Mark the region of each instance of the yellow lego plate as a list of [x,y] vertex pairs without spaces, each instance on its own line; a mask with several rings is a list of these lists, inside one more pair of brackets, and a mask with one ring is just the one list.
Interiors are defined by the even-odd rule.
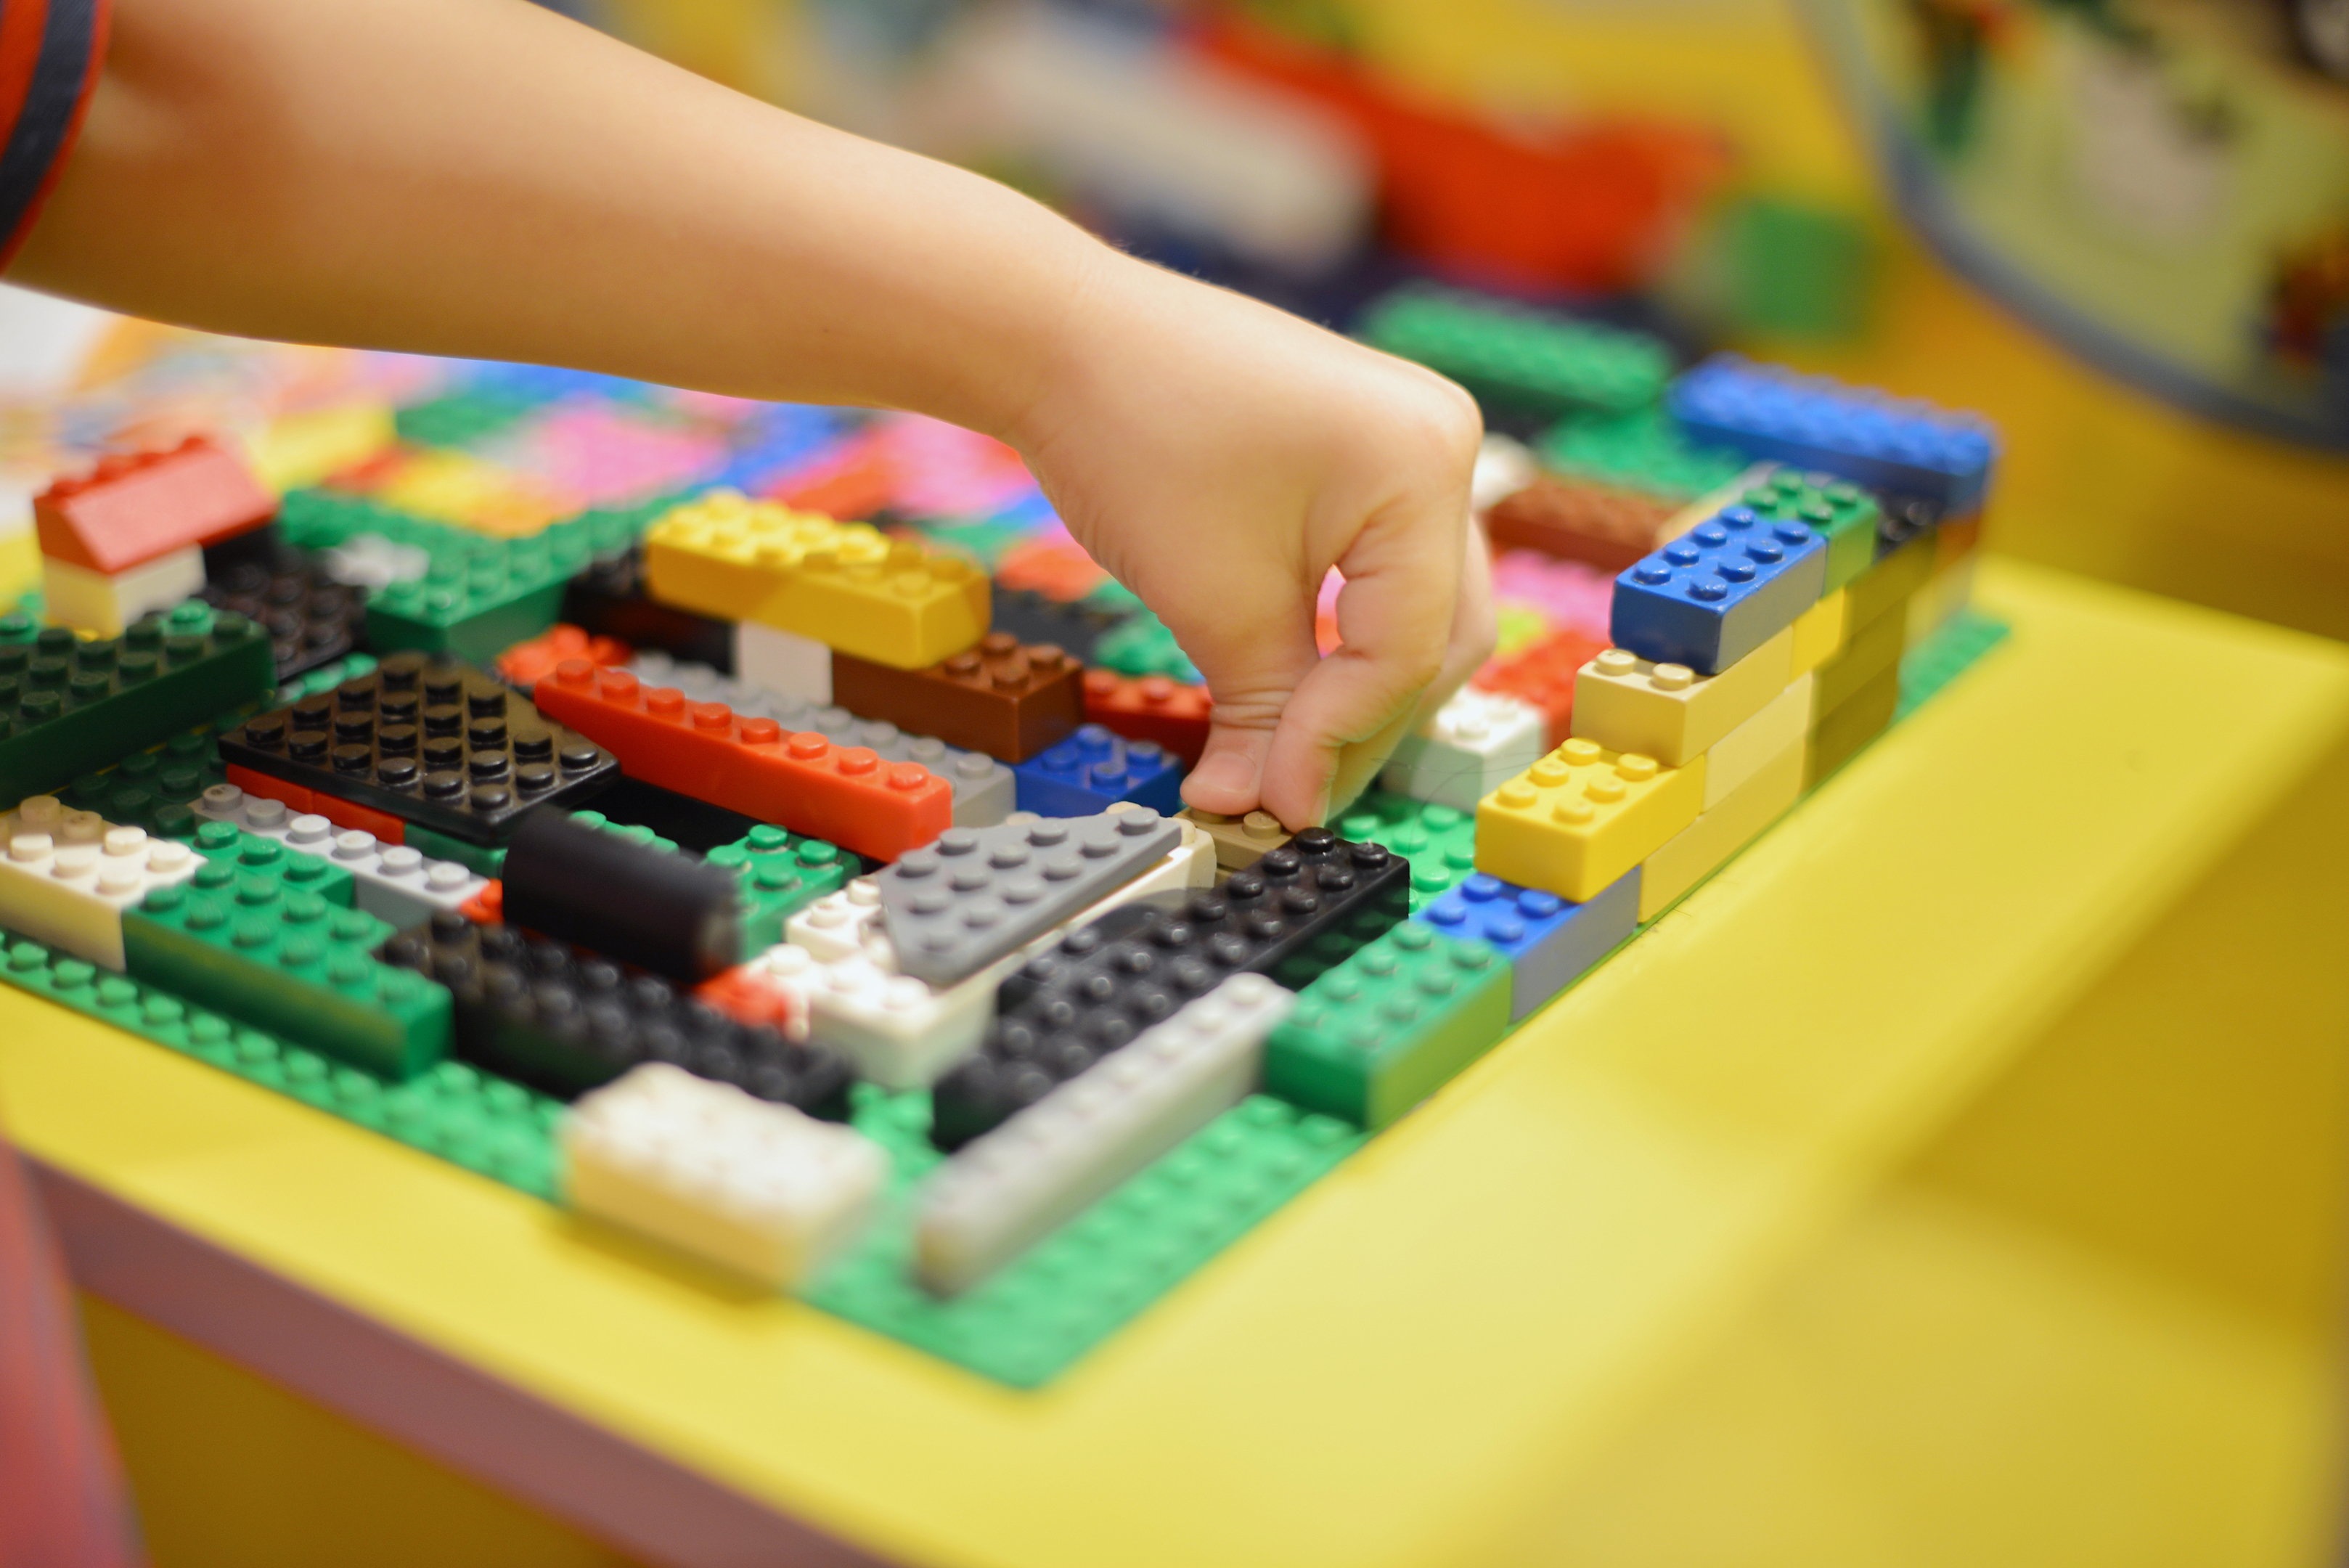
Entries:
[[[376,1416],[421,1448],[668,1561],[859,1560],[999,1568],[1445,1568],[1524,1562],[1570,1480],[1741,1301],[2030,1043],[2349,740],[2349,654],[2336,646],[1992,560],[1982,597],[2013,635],[1563,1001],[1040,1394],[1015,1394],[789,1301],[748,1297],[643,1250],[595,1237],[540,1203],[13,992],[0,996],[0,1104],[24,1147],[91,1195],[63,1223],[97,1231],[109,1212],[164,1223],[251,1276],[235,1300],[140,1268],[136,1221],[73,1241],[99,1291],[201,1340],[225,1341],[284,1298],[334,1315],[335,1345],[248,1344],[239,1354],[295,1386],[326,1390],[377,1341],[444,1369],[374,1393]],[[765,1552],[621,1517],[678,1474],[843,1544],[808,1542],[780,1523]],[[512,1392],[509,1433],[431,1428],[443,1381],[462,1376]],[[527,1435],[545,1412],[615,1439],[592,1473],[543,1463]],[[2183,743],[2192,714],[2224,714],[2224,736]],[[2079,701],[2080,670],[2127,672]]]

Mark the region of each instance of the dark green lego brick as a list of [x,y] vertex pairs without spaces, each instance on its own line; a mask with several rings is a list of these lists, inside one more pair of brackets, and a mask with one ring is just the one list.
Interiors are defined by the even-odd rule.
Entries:
[[1582,414],[1570,416],[1546,432],[1537,444],[1537,456],[1547,466],[1559,472],[1598,479],[1674,502],[1689,502],[1734,483],[1751,465],[1741,455],[1721,449],[1697,446],[1686,441],[1660,410],[1643,409],[1622,414]]
[[542,404],[542,400],[506,394],[457,392],[396,411],[395,429],[399,440],[411,445],[441,448],[462,448],[505,431]]
[[1827,543],[1824,593],[1831,593],[1855,579],[1873,564],[1881,507],[1873,496],[1855,484],[1823,474],[1805,474],[1790,467],[1781,467],[1762,483],[1746,489],[1739,499],[1760,516],[1772,521],[1799,521],[1823,535]]
[[1333,826],[1346,840],[1378,843],[1409,862],[1411,869],[1411,909],[1415,913],[1474,873],[1474,815],[1450,806],[1420,801],[1376,789],[1366,792]]
[[450,653],[485,666],[513,644],[542,634],[556,622],[565,584],[598,556],[624,547],[639,529],[633,511],[585,513],[523,539],[502,539],[472,535],[462,544],[433,548],[428,575],[420,580],[391,584],[370,596],[367,622],[368,645],[378,655],[403,649]]
[[196,842],[210,861],[185,885],[157,888],[124,919],[127,967],[132,975],[386,1077],[405,1081],[446,1055],[450,1041],[451,1002],[447,991],[419,975],[378,962],[372,951],[395,932],[389,924],[331,898],[326,863],[248,835],[232,841],[210,830],[230,825],[206,823]]
[[503,847],[476,844],[444,835],[412,821],[406,825],[403,842],[428,858],[450,861],[463,866],[480,875],[490,877],[501,877],[506,852]]
[[305,697],[330,691],[346,680],[371,673],[378,666],[378,660],[367,653],[353,653],[344,658],[305,672],[280,686],[265,706],[272,708],[289,706]]
[[1908,651],[1901,661],[1896,722],[1931,699],[2009,635],[2009,626],[1993,618],[1966,607]]
[[1099,665],[1135,678],[1158,674],[1185,684],[1201,684],[1202,677],[1164,624],[1146,610],[1139,612],[1102,635],[1095,647],[1093,659]]
[[12,801],[46,791],[160,742],[198,718],[262,699],[275,687],[274,667],[268,637],[250,619],[191,600],[164,614],[143,617],[119,638],[80,641],[64,628],[43,628],[32,641],[0,645],[0,797]]
[[1371,306],[1357,334],[1382,351],[1415,361],[1455,380],[1489,405],[1547,416],[1583,409],[1619,413],[1657,403],[1673,370],[1668,346],[1656,337],[1470,293],[1415,284],[1389,294]]
[[1455,941],[1414,920],[1399,925],[1305,988],[1293,1012],[1274,1031],[1266,1049],[1265,1089],[1302,1107],[1378,1131],[1400,1117],[1497,1043],[1509,1028],[1510,965],[1493,947],[1479,941]]
[[65,1006],[546,1200],[558,1199],[554,1129],[564,1109],[560,1103],[460,1063],[447,1061],[401,1084],[323,1055],[131,977],[109,974],[83,961],[53,954],[36,943],[0,931],[0,981]]
[[6,614],[0,614],[0,646],[32,643],[39,634],[43,601],[38,590],[24,595]]
[[1265,1096],[1253,1096],[1134,1177],[982,1285],[947,1301],[931,1295],[916,1282],[912,1269],[912,1189],[942,1158],[927,1139],[928,1096],[921,1091],[895,1095],[862,1083],[854,1086],[853,1124],[890,1153],[895,1190],[882,1220],[846,1257],[800,1293],[817,1307],[1005,1384],[1031,1388],[1051,1378],[1350,1155],[1362,1141],[1355,1128]]
[[735,867],[740,880],[742,956],[746,961],[782,940],[783,924],[792,914],[840,888],[862,870],[858,857],[826,842],[789,833],[780,826],[761,824],[739,842],[712,848],[705,857],[709,864]]

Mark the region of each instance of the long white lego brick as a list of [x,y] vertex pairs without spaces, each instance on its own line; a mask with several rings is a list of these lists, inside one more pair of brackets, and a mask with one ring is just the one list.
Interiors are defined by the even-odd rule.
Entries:
[[1755,715],[1713,744],[1706,753],[1706,787],[1701,810],[1711,811],[1787,747],[1800,742],[1810,730],[1814,715],[1816,680],[1814,675],[1806,672]]
[[957,1153],[925,1191],[916,1218],[916,1264],[919,1280],[933,1292],[950,1294],[970,1288],[1246,1097],[1258,1080],[1265,1040],[1295,1003],[1296,997],[1264,977],[1242,973],[1225,982]]
[[1570,733],[1593,740],[1611,751],[1647,755],[1670,767],[1682,767],[1766,707],[1793,683],[1793,628],[1781,630],[1719,674],[1703,676],[1681,664],[1651,662],[1622,648],[1607,649],[1582,666],[1575,680]]
[[290,848],[327,859],[353,874],[355,903],[360,909],[401,928],[419,923],[439,909],[454,909],[483,890],[486,879],[461,865],[428,858],[410,846],[383,844],[364,830],[338,829],[322,815],[292,813],[281,801],[248,794],[236,785],[210,786],[193,805],[199,817],[233,823],[247,832],[284,843]]
[[1473,813],[1479,799],[1537,762],[1547,751],[1546,717],[1539,709],[1515,696],[1464,686],[1423,727],[1402,738],[1380,778],[1382,788],[1409,797]]
[[1730,858],[1796,802],[1801,790],[1805,747],[1800,736],[1757,769],[1717,805],[1708,807],[1687,827],[1650,856],[1640,868],[1639,921],[1651,920],[1712,871]]
[[571,1207],[771,1287],[787,1287],[806,1278],[856,1236],[874,1210],[888,1168],[881,1147],[848,1127],[825,1123],[667,1064],[646,1064],[578,1100],[558,1127],[563,1190]]
[[58,950],[116,971],[125,969],[122,916],[155,888],[184,882],[203,862],[184,842],[150,837],[140,827],[107,825],[93,813],[67,811],[54,796],[30,797],[0,820],[0,835],[5,835],[5,857],[0,857],[0,924]]
[[751,967],[767,981],[794,995],[808,1023],[809,1038],[846,1056],[863,1077],[892,1089],[925,1088],[957,1060],[977,1048],[993,1014],[997,989],[1025,957],[1015,953],[950,986],[937,987],[914,977],[893,972],[857,952],[826,960],[786,940],[751,961]]

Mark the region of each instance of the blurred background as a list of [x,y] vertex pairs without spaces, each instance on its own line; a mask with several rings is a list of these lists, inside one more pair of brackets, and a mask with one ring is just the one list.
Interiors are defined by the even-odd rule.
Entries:
[[2339,637],[2349,633],[2349,6],[2340,0],[568,0],[573,13],[701,73],[827,121],[987,171],[1050,201],[1132,249],[1347,327],[1364,302],[1407,277],[1433,276],[1657,330],[1686,350],[1724,346],[1989,415],[2006,443],[1990,548]]

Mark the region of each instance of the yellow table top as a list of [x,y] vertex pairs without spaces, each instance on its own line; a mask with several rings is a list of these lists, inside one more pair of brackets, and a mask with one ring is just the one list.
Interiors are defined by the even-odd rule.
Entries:
[[882,1556],[938,1565],[1370,1567],[1495,1561],[1529,1513],[1696,1339],[1963,1099],[2349,732],[2349,649],[1992,559],[1980,598],[2014,634],[1641,939],[1456,1082],[1040,1394],[1010,1392],[792,1302],[732,1295],[683,1267],[586,1234],[547,1206],[16,992],[0,992],[0,1107],[27,1152],[137,1208],[773,1508]]

